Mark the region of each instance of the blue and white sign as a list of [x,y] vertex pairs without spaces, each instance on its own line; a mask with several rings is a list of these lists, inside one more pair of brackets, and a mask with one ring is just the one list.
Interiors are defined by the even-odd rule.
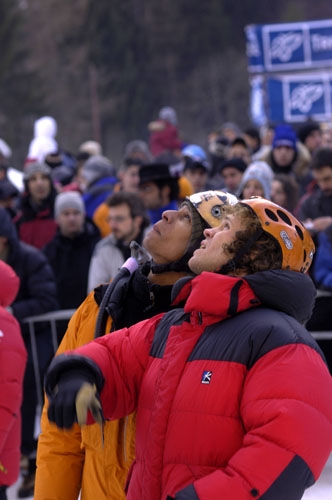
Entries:
[[332,84],[332,72],[328,73],[313,73],[306,74],[278,75],[274,77],[268,77],[266,81],[266,92],[267,96],[269,120],[274,123],[283,122],[299,122],[307,120],[309,117],[319,122],[331,120]]
[[332,67],[332,19],[299,23],[260,25],[250,25],[245,28],[247,44],[248,69],[250,73],[279,72],[283,71],[306,70]]
[[246,26],[245,30],[247,42],[246,43],[246,49],[248,61],[248,71],[252,73],[259,73],[264,72],[264,62],[262,42],[262,30],[260,25],[250,25]]
[[250,111],[251,119],[254,125],[261,127],[267,124],[267,117],[265,107],[265,102],[264,83],[263,76],[259,75],[256,75],[251,78],[250,83],[251,88],[250,97]]

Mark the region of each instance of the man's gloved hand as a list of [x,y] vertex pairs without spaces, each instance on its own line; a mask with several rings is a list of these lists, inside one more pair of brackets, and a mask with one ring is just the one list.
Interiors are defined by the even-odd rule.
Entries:
[[49,420],[53,422],[60,428],[71,428],[76,421],[83,426],[86,422],[88,409],[98,423],[102,423],[103,419],[99,394],[102,389],[104,383],[104,379],[102,373],[96,363],[88,358],[77,355],[60,354],[54,358],[50,364],[45,377],[45,391],[49,400],[48,416]]
[[[96,399],[96,388],[93,382],[91,374],[82,370],[73,369],[66,371],[58,377],[58,381],[51,393],[48,391],[49,402],[48,415],[49,420],[53,422],[60,428],[71,428],[75,422],[79,422],[80,425],[85,424],[88,407],[93,403],[94,409],[96,405],[95,401]],[[77,409],[79,413],[80,420],[78,420]],[[88,386],[91,390],[86,390]],[[90,396],[93,392],[94,397]],[[100,409],[100,402],[98,402]],[[85,419],[83,423],[84,415]],[[84,408],[87,404],[88,406]]]

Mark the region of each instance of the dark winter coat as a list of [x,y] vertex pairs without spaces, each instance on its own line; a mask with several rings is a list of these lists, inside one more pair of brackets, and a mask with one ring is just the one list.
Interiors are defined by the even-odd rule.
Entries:
[[100,234],[98,229],[92,221],[88,219],[85,222],[83,232],[78,235],[74,238],[69,238],[62,235],[59,229],[53,239],[44,247],[43,251],[52,267],[56,279],[58,300],[61,309],[68,309],[77,308],[83,301],[86,297],[88,274],[91,257],[96,244],[100,239]]
[[315,258],[313,274],[316,283],[319,288],[327,289],[332,291],[332,224],[325,231],[321,231],[318,236],[318,240],[319,242]]
[[[14,316],[20,321],[23,335],[28,336],[28,326],[21,323],[26,317],[41,314],[55,310],[59,307],[56,294],[56,285],[54,275],[51,267],[47,260],[46,256],[39,250],[19,240],[16,230],[8,214],[4,209],[0,207],[0,235],[8,238],[9,248],[9,252],[7,263],[13,268],[20,279],[20,286],[18,294],[12,305]],[[45,325],[41,325],[37,328],[37,332],[41,332],[45,329]]]
[[301,221],[305,221],[307,219],[314,219],[325,216],[331,216],[332,212],[332,195],[327,196],[319,189],[315,189],[301,204],[299,210],[298,217]]
[[[137,410],[136,459],[129,478],[128,499],[165,500],[168,495],[179,500],[209,500],[219,498],[279,500],[301,498],[303,491],[317,480],[329,456],[332,445],[332,381],[318,345],[301,324],[309,318],[314,303],[315,289],[309,277],[299,273],[283,271],[269,271],[248,276],[242,279],[205,272],[185,284],[176,300],[187,298],[185,309],[177,309],[105,336],[76,350],[74,356],[87,355],[101,370],[96,369],[97,384],[102,387],[101,373],[105,383],[100,394],[105,418],[118,418]],[[73,357],[68,356],[65,361],[70,366]]]

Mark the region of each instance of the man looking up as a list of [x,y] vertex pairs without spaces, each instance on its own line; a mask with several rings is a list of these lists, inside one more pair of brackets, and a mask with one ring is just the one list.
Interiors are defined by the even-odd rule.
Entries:
[[[117,328],[130,325],[171,308],[171,294],[172,286],[178,279],[191,273],[187,262],[200,244],[204,228],[219,225],[223,204],[237,202],[235,197],[226,193],[214,191],[203,192],[186,199],[178,211],[172,210],[165,211],[162,217],[145,236],[143,244],[151,256],[151,260],[139,266],[129,279],[118,281],[114,287],[117,277],[109,284],[102,285],[89,294],[72,318],[64,338],[58,350],[58,354],[82,345],[96,337],[102,336]],[[47,420],[47,403],[43,410],[41,425],[42,432],[38,442],[37,473],[34,500],[50,499],[77,500],[80,490],[82,500],[125,500],[124,484],[129,468],[135,457],[135,424],[136,414],[111,422],[107,422],[104,427],[104,444],[102,444],[100,430],[98,425],[81,428],[76,424],[70,432],[64,433]],[[69,482],[67,472],[71,471]]]
[[186,300],[184,308],[174,309],[94,341],[74,351],[55,358],[46,378],[46,391],[50,400],[49,418],[62,428],[71,427],[75,421],[85,424],[89,407],[97,420],[111,419],[137,410],[136,457],[127,485],[127,499],[209,500],[219,498],[300,499],[306,489],[317,480],[332,449],[332,381],[323,356],[317,344],[301,323],[306,321],[314,303],[315,289],[306,272],[311,264],[314,247],[311,237],[299,221],[282,207],[262,198],[253,198],[225,208],[220,227],[204,230],[205,238],[188,263],[198,277],[181,279],[174,287],[174,303]]

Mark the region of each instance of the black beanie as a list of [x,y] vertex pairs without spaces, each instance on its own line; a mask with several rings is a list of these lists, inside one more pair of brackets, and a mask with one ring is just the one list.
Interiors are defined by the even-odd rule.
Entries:
[[187,248],[190,249],[195,246],[197,249],[200,243],[203,238],[203,232],[208,226],[207,224],[197,211],[189,201],[185,200],[180,206],[187,206],[191,212],[192,220],[192,229],[191,238],[188,244]]
[[307,122],[300,126],[298,130],[297,135],[299,139],[302,143],[305,143],[306,138],[314,131],[321,131],[320,126],[318,123],[314,122]]

